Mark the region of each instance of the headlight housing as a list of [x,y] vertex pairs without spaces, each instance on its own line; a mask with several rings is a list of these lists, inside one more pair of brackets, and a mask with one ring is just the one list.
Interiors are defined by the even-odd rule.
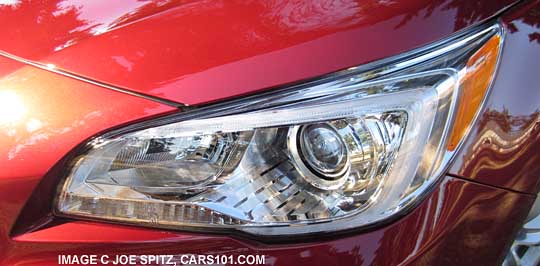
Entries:
[[92,140],[73,161],[65,181],[59,190],[56,213],[61,216],[82,217],[178,229],[202,228],[216,230],[237,230],[262,236],[308,234],[357,228],[375,223],[398,214],[418,201],[441,175],[475,117],[493,78],[502,42],[501,28],[496,25],[481,29],[404,56],[341,72],[329,77],[284,91],[208,107],[116,131]]

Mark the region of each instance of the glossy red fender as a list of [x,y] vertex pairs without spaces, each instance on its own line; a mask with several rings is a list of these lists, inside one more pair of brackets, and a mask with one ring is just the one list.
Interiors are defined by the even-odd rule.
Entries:
[[[539,137],[538,56],[539,1],[533,1],[528,5],[518,7],[502,19],[508,31],[499,73],[480,119],[449,173],[416,209],[393,223],[364,233],[306,243],[268,245],[245,239],[79,221],[65,221],[31,232],[13,232],[16,221],[32,223],[23,216],[34,210],[23,209],[28,200],[52,204],[53,194],[41,195],[35,189],[48,173],[57,184],[60,177],[52,169],[69,151],[92,136],[119,126],[177,111],[172,107],[71,79],[0,57],[0,89],[11,92],[18,100],[9,103],[19,106],[22,114],[8,124],[0,125],[0,265],[50,265],[56,263],[58,254],[261,254],[267,255],[268,264],[279,265],[318,264],[357,265],[494,265],[499,261],[534,200],[531,194],[537,191],[540,172]],[[230,1],[216,2],[167,2],[161,6],[155,3],[121,1],[105,10],[72,1],[31,3],[21,0],[17,6],[0,5],[0,49],[33,60],[54,64],[73,72],[133,90],[189,104],[207,103],[330,72],[395,54],[436,40],[493,15],[513,1],[421,1],[417,0],[381,7],[378,1],[366,1],[362,16],[348,15],[347,19],[340,20],[341,13],[323,12],[334,10],[332,5],[321,5],[316,8],[288,7],[286,2],[263,4]],[[464,181],[466,177],[478,182]],[[198,31],[189,32],[190,26]]]

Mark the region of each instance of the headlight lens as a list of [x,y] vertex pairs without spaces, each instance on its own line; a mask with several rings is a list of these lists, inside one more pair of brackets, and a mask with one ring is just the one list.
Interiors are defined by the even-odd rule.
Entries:
[[[239,230],[258,235],[285,235],[335,231],[360,227],[388,218],[416,202],[441,174],[481,105],[470,101],[481,102],[493,77],[501,43],[500,26],[491,26],[370,71],[350,70],[332,78],[280,93],[202,109],[158,121],[161,125],[143,124],[144,129],[128,129],[99,137],[87,145],[87,150],[74,159],[68,175],[60,190],[57,205],[57,214],[183,229],[196,227]],[[461,108],[469,103],[475,110]],[[462,95],[477,95],[473,100]]]

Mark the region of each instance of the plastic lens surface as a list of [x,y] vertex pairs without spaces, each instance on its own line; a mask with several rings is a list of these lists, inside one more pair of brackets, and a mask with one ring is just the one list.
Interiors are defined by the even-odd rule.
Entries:
[[[500,43],[500,28],[492,27],[446,45],[453,48],[443,53],[435,51],[420,64],[416,63],[369,81],[366,73],[348,75],[314,85],[307,85],[293,93],[276,94],[260,102],[232,103],[228,107],[236,112],[220,112],[218,106],[165,121],[161,125],[104,136],[88,143],[88,149],[74,160],[64,185],[60,188],[56,211],[60,215],[93,218],[171,228],[197,228],[239,230],[258,235],[288,235],[335,231],[363,226],[390,217],[416,201],[440,175],[459,142],[449,143],[457,110],[469,77],[480,65],[471,66],[471,59],[480,52],[498,56],[498,46],[493,46],[493,37]],[[495,68],[491,62],[489,72],[482,72],[482,78],[491,79]],[[491,80],[474,83],[487,87]],[[462,137],[466,131],[460,121],[459,128]],[[482,49],[487,42],[490,47]]]

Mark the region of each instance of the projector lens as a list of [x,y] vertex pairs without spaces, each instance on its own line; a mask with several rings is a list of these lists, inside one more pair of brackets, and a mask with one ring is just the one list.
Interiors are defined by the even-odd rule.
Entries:
[[322,123],[318,124],[304,126],[300,131],[300,147],[303,157],[308,167],[317,175],[324,179],[334,180],[340,178],[345,172],[348,166],[347,161],[348,156],[346,147],[338,132],[330,125],[326,123]]

